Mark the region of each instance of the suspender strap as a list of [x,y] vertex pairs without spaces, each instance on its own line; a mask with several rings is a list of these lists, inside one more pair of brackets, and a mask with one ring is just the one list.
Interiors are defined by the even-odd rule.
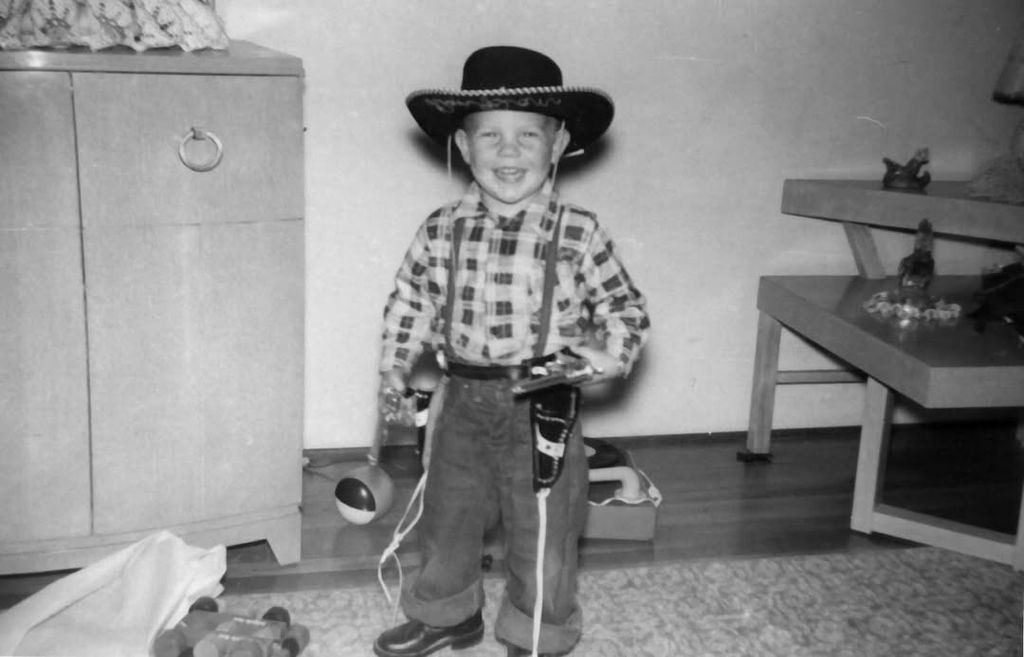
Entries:
[[[543,294],[539,317],[538,335],[534,348],[534,357],[539,358],[545,355],[546,347],[551,323],[554,287],[557,281],[557,263],[561,230],[562,211],[561,207],[550,239],[546,247],[545,268]],[[464,219],[456,219],[452,228],[451,251],[451,261],[448,271],[446,297],[444,313],[444,335],[446,356],[450,363],[455,359],[451,341],[456,289],[456,275],[459,259],[459,253],[464,227]]]
[[454,358],[454,353],[451,342],[456,283],[456,275],[459,259],[459,252],[465,220],[460,218],[455,220],[452,227],[452,234],[446,296],[446,302],[444,312],[444,325],[445,355],[450,363]]
[[546,256],[543,294],[539,320],[538,335],[534,348],[534,357],[538,358],[545,355],[551,321],[554,287],[557,281],[557,273],[556,269],[559,247],[563,209],[561,207],[553,230],[553,234],[546,247]]

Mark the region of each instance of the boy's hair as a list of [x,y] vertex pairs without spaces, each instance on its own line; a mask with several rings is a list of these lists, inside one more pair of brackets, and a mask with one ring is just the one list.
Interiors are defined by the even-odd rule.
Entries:
[[[556,116],[539,112],[531,112],[533,113],[541,115],[547,122],[549,126],[556,130],[562,127],[564,123],[564,120]],[[478,115],[481,111],[476,111],[465,114],[462,118],[458,125],[459,128],[466,129],[466,125],[471,117]]]

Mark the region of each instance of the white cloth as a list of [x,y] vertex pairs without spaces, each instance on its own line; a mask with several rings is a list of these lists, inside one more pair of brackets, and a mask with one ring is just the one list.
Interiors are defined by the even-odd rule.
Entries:
[[226,569],[226,551],[223,545],[208,549],[191,546],[170,532],[161,531],[54,582],[0,615],[0,655],[73,655],[85,657],[144,657],[149,656],[156,633],[182,619],[193,601],[202,595],[217,596],[223,591],[220,581]]

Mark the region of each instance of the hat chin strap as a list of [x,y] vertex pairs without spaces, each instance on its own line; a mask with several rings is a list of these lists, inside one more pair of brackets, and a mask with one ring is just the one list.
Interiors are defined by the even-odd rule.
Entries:
[[[549,182],[552,190],[556,181],[559,162],[563,157],[568,156],[563,153],[562,155],[552,157],[552,165],[549,174]],[[559,133],[565,133],[565,120],[561,119],[559,127]]]
[[452,152],[453,134],[449,132],[446,142],[446,161],[447,177],[450,185],[452,182]]

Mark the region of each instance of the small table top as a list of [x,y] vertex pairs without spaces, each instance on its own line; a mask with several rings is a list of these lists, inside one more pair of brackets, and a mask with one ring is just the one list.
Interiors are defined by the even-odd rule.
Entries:
[[862,307],[876,292],[896,290],[896,278],[868,279],[856,276],[767,276],[761,278],[757,307],[855,367],[926,408],[1006,407],[1024,407],[1024,348],[1013,327],[1001,322],[988,322],[979,333],[973,319],[963,316],[974,307],[972,296],[980,287],[980,276],[937,276],[929,290],[930,295],[962,306],[961,316],[951,326],[932,322],[919,322],[910,328],[900,328],[893,318],[875,317]]
[[929,218],[936,234],[975,240],[991,240],[1013,244],[1024,244],[1024,206],[988,201],[967,196],[965,182],[951,181],[933,181],[923,194],[882,189],[879,181],[849,180],[815,180],[789,179],[784,182],[781,212],[799,216],[913,231],[922,219]]

